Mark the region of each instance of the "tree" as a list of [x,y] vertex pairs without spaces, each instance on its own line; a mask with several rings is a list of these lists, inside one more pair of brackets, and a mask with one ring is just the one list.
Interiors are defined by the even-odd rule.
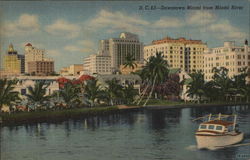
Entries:
[[122,91],[123,93],[123,98],[125,99],[125,103],[127,104],[131,104],[134,100],[135,96],[139,95],[138,94],[138,91],[136,90],[132,84],[129,84],[125,86]]
[[221,68],[213,68],[212,72],[213,71],[214,72],[213,79],[214,84],[216,89],[217,89],[217,93],[219,93],[219,97],[221,97],[221,100],[228,100],[224,98],[226,98],[230,95],[234,94],[235,92],[235,88],[233,88],[233,84],[232,80],[228,77],[228,69],[223,67],[219,67]]
[[12,104],[13,103],[14,103],[18,100],[20,100],[19,93],[20,92],[14,91],[14,87],[18,82],[18,80],[14,80],[0,79],[0,111],[3,105],[8,105],[8,106]]
[[152,85],[151,90],[146,101],[145,100],[144,106],[146,105],[154,90],[155,84],[158,85],[165,81],[168,77],[169,70],[168,68],[168,64],[166,60],[164,60],[164,58],[161,52],[157,52],[155,56],[151,56],[147,62],[145,66],[142,70],[142,77],[147,84],[148,85]]
[[106,93],[106,97],[108,100],[110,104],[110,105],[114,105],[114,101],[116,103],[118,98],[120,98],[122,94],[122,86],[120,85],[118,80],[114,78],[111,80],[106,81],[106,82],[108,86],[105,91]]
[[87,102],[88,103],[89,103],[91,107],[96,106],[94,105],[97,105],[95,104],[100,102],[100,100],[104,99],[105,94],[103,93],[105,93],[102,89],[100,84],[98,84],[96,79],[92,79],[94,80],[89,80],[85,81],[87,82],[84,89],[84,97],[86,98]]
[[78,88],[76,88],[73,84],[68,82],[68,83],[65,84],[63,88],[63,90],[62,88],[59,92],[59,95],[63,98],[64,102],[70,107],[77,102],[79,102],[79,93],[78,95],[79,91]]
[[46,90],[48,87],[48,85],[44,82],[46,81],[42,81],[40,82],[36,82],[34,86],[35,87],[30,87],[32,86],[28,87],[28,89],[29,93],[26,95],[31,102],[35,102],[41,104],[45,101],[48,101],[50,97],[51,96],[46,95]]
[[190,76],[192,80],[188,85],[188,91],[187,89],[188,96],[194,97],[195,96],[199,97],[198,98],[198,102],[199,104],[202,98],[205,94],[205,84],[204,75],[201,71],[197,71],[199,72],[195,72],[188,75]]
[[136,66],[137,68],[137,65],[135,61],[135,60],[132,55],[128,54],[130,55],[127,55],[125,59],[124,68],[128,68],[126,67],[132,68],[132,71]]

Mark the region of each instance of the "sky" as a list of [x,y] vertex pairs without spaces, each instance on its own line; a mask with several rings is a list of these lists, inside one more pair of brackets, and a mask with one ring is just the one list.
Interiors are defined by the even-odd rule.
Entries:
[[[1,55],[5,54],[9,44],[12,43],[19,54],[24,54],[24,48],[25,44],[30,43],[34,46],[41,49],[45,49],[47,55],[55,60],[55,67],[58,72],[61,67],[65,67],[71,64],[79,64],[83,63],[83,58],[91,54],[97,53],[99,40],[119,37],[120,32],[129,32],[137,34],[142,42],[146,45],[151,43],[154,40],[161,39],[167,36],[174,38],[184,37],[188,39],[192,39],[201,40],[209,45],[209,47],[217,47],[222,46],[224,41],[235,41],[237,45],[242,45],[245,39],[249,40],[250,14],[250,0],[239,0],[235,1],[227,0],[223,1],[209,0],[199,0],[153,1],[142,1],[137,1],[0,1],[0,51]],[[158,8],[165,7],[185,7],[185,10],[167,9],[156,9],[148,10],[145,8],[153,6]],[[214,8],[209,10],[205,9],[187,9],[188,6],[211,6]],[[230,9],[215,9],[215,6],[229,6]],[[231,9],[231,5],[242,7],[241,9]]]

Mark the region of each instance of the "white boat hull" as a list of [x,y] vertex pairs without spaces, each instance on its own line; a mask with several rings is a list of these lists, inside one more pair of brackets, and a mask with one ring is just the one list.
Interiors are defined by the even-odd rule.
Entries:
[[197,145],[198,149],[210,149],[219,148],[225,146],[231,145],[237,143],[238,143],[243,140],[244,133],[240,133],[239,134],[231,135],[198,135],[200,134],[196,135],[196,137]]

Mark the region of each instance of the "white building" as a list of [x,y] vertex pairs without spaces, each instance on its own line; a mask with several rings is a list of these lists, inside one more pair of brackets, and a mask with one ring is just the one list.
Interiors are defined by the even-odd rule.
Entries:
[[112,57],[108,56],[101,55],[95,54],[89,56],[84,59],[83,68],[83,74],[88,74],[92,75],[93,74],[110,74],[112,73],[111,68],[111,58]]
[[14,90],[19,92],[21,96],[21,98],[26,98],[26,96],[25,95],[29,93],[28,88],[30,87],[34,87],[35,83],[41,81],[45,81],[45,84],[48,84],[48,87],[46,89],[46,95],[50,95],[54,92],[59,90],[59,85],[57,81],[57,79],[60,77],[56,76],[45,76],[47,77],[39,76],[17,76],[19,77],[14,77],[18,79],[18,82],[14,89]]
[[237,46],[236,47],[235,42],[224,42],[224,46],[222,47],[213,48],[206,50],[205,49],[204,60],[204,72],[205,80],[210,81],[208,80],[212,80],[213,74],[212,69],[215,67],[224,67],[228,69],[228,73],[229,77],[232,77],[240,73],[242,69],[247,67],[250,68],[250,51],[247,40],[246,40],[244,46]]
[[31,46],[33,45],[29,43],[25,45],[25,53],[24,51],[25,59],[25,73],[28,73],[28,62],[39,61],[53,61],[52,59],[48,58],[45,57],[45,50],[43,49],[39,49],[35,47]]

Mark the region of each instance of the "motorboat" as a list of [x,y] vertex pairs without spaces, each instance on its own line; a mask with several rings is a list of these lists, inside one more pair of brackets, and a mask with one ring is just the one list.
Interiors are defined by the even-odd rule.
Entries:
[[[236,122],[237,118],[237,115],[221,115],[223,114],[213,115],[211,114],[202,118],[207,118],[207,120],[199,125],[199,127],[195,134],[198,149],[213,149],[225,147],[234,144],[238,143],[242,141],[244,136],[244,133],[239,131],[239,126]],[[224,118],[228,118],[230,117],[234,117],[233,120],[224,120]]]

